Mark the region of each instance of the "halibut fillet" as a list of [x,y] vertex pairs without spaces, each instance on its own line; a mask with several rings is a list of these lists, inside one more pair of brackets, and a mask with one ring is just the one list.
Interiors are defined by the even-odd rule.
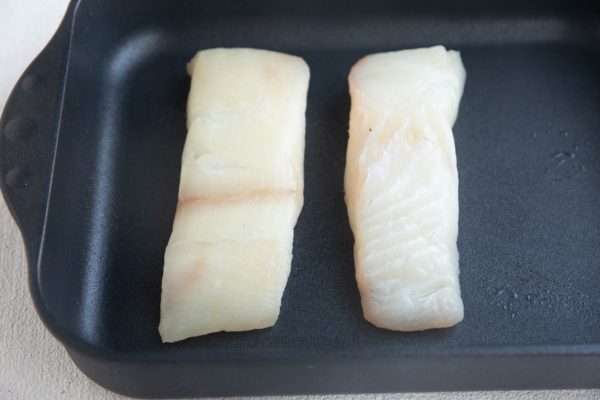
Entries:
[[283,292],[290,272],[294,228],[303,203],[303,166],[305,135],[305,114],[309,69],[301,58],[271,51],[239,48],[235,49],[211,49],[198,52],[187,67],[192,80],[187,107],[187,136],[183,152],[178,204],[172,233],[165,252],[159,332],[164,343],[220,331],[241,331],[264,328],[274,325],[278,317]]
[[402,331],[411,331],[453,326],[463,319],[463,305],[460,292],[457,241],[458,223],[458,180],[452,127],[456,118],[465,80],[465,72],[459,53],[436,47],[368,55],[355,64],[349,75],[351,102],[349,137],[345,175],[345,196],[350,223],[355,239],[354,250],[357,280],[365,318],[378,327]]

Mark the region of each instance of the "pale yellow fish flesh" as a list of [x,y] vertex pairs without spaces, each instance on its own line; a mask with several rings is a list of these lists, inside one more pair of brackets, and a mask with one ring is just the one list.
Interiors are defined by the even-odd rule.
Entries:
[[188,131],[183,154],[178,204],[172,233],[165,252],[159,332],[164,343],[220,331],[240,331],[264,328],[274,325],[278,317],[282,296],[291,267],[293,231],[303,203],[303,170],[306,100],[310,71],[302,58],[271,51],[239,48],[235,49],[211,49],[198,52],[188,65],[191,81],[187,110]]
[[458,223],[458,181],[455,150],[452,128],[457,115],[466,75],[459,53],[436,47],[368,55],[355,64],[349,75],[351,103],[349,138],[345,176],[345,197],[351,226],[355,239],[354,253],[357,279],[365,318],[378,327],[402,331],[412,331],[453,326],[463,319],[463,305],[460,292],[457,241]]

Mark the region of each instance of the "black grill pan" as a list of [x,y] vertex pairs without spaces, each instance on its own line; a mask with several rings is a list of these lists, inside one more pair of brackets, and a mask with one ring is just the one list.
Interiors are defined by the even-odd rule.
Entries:
[[[555,1],[215,1],[83,0],[73,3],[55,37],[18,82],[3,113],[0,128],[0,174],[2,191],[26,243],[31,293],[42,320],[88,377],[114,391],[140,397],[451,390],[600,387],[600,7],[596,1]],[[182,146],[185,138],[185,105],[189,84],[184,65],[198,49],[222,46],[248,46],[283,51],[305,57],[312,71],[307,110],[305,205],[296,228],[293,265],[277,326],[257,332],[216,334],[163,346],[157,333],[163,255],[175,212]],[[439,44],[461,51],[468,76],[455,133],[460,181],[460,263],[466,319],[453,329],[401,334],[378,329],[363,320],[353,271],[352,238],[343,201],[343,180],[349,108],[346,77],[353,63],[367,53]]]

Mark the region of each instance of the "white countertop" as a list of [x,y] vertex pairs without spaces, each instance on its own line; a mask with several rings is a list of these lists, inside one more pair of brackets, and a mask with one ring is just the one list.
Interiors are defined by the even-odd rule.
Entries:
[[[109,392],[90,381],[75,367],[60,344],[45,329],[37,316],[28,293],[25,256],[21,237],[2,199],[0,199],[0,270],[3,274],[0,285],[0,399],[20,400],[69,399],[78,400],[121,399],[125,398]],[[0,0],[0,110],[2,110],[9,93],[21,73],[49,39],[58,25],[64,13],[68,0]],[[524,399],[549,400],[600,399],[600,390],[475,392],[368,395],[304,396],[297,398],[317,400],[326,397],[341,400],[374,398],[379,399],[459,400],[474,399]]]

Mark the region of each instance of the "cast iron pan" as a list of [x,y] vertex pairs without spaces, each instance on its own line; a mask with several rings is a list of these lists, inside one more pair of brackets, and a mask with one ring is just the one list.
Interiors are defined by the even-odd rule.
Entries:
[[[235,2],[207,1],[83,0],[72,5],[55,37],[18,82],[3,113],[0,129],[0,175],[3,194],[21,230],[27,249],[31,293],[39,314],[82,371],[99,384],[118,392],[142,397],[244,395],[441,390],[598,387],[600,383],[600,17],[598,2],[570,1],[372,1]],[[161,344],[157,330],[163,255],[175,212],[181,152],[185,137],[185,105],[189,84],[184,65],[198,49],[221,46],[247,46],[283,51],[305,57],[312,74],[307,108],[305,205],[296,228],[293,265],[277,326],[256,332],[215,334],[168,345]],[[455,133],[460,181],[460,254],[461,280],[466,316],[456,328],[415,333],[396,333],[375,328],[363,319],[353,272],[352,238],[343,201],[343,179],[349,106],[346,78],[351,65],[366,53],[441,44],[461,51],[468,75]]]

